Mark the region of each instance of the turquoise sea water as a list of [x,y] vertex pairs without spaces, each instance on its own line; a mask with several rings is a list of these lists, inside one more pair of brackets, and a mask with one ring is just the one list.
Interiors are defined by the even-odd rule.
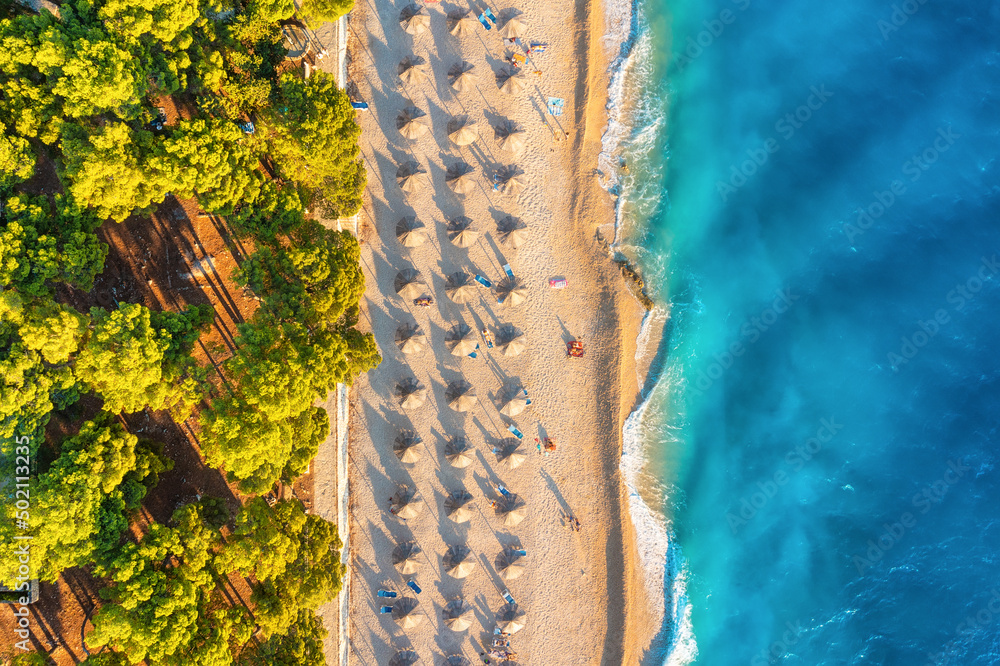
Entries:
[[[629,34],[615,83],[604,170],[623,158],[630,168],[612,188],[621,193],[619,250],[636,258],[671,318],[660,346],[658,383],[647,385],[648,400],[626,434],[640,444],[646,462],[640,473],[635,450],[625,452],[631,483],[656,515],[646,524],[633,506],[649,561],[667,565],[652,582],[664,591],[665,624],[652,663],[747,664],[1000,664],[1000,440],[1000,134],[1000,2],[986,0],[703,1],[638,0],[622,34]],[[668,536],[652,535],[659,522]]]

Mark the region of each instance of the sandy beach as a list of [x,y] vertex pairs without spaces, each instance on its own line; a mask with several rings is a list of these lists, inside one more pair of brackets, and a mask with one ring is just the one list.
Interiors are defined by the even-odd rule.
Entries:
[[[403,32],[398,19],[405,5],[359,1],[349,21],[349,92],[371,108],[358,114],[369,185],[358,227],[367,286],[361,327],[371,326],[384,359],[378,368],[356,382],[350,393],[350,662],[385,665],[398,649],[411,649],[428,665],[459,654],[476,663],[492,635],[506,588],[524,613],[524,628],[509,638],[518,664],[638,664],[659,626],[644,589],[619,471],[622,422],[636,403],[635,340],[642,314],[597,230],[613,220],[613,202],[595,178],[607,86],[603,7],[583,2],[572,5],[529,0],[495,10],[499,26],[488,32],[480,26],[463,38],[448,33],[447,13],[469,8],[446,2],[426,5],[430,29],[414,37]],[[522,41],[548,44],[524,66],[526,89],[514,95],[499,90],[497,79],[510,52],[498,33],[514,10],[529,27]],[[499,284],[506,262],[529,293],[523,305],[498,304],[494,291],[472,282],[472,299],[461,305],[446,296],[446,276],[459,271]],[[394,601],[375,596],[380,588],[416,599],[423,621],[405,630],[379,608]],[[526,501],[526,518],[516,526],[506,526],[491,506],[500,483]],[[421,308],[396,293],[396,276],[405,268],[418,270],[433,304]],[[507,324],[524,335],[525,351],[513,357],[489,348],[480,332],[485,328],[497,339]],[[426,113],[429,131],[418,139],[406,139],[396,127],[399,113],[411,104]],[[523,433],[521,466],[507,470],[491,449],[510,437],[511,423]],[[455,578],[445,571],[443,557],[450,546],[466,546],[476,566],[466,578]],[[512,164],[523,170],[524,191],[517,197],[493,189],[493,173]],[[412,376],[428,390],[424,405],[403,410],[395,393],[398,382]],[[459,324],[466,324],[479,346],[476,358],[452,355],[446,339]],[[517,250],[502,244],[496,225],[509,214],[527,226],[527,242]],[[390,499],[403,485],[419,495],[418,514],[406,521],[390,513]],[[469,412],[454,411],[445,396],[449,383],[463,380],[472,385],[477,399]],[[507,582],[498,575],[495,559],[506,549],[524,549],[523,574]],[[442,609],[458,597],[471,606],[471,627],[455,632],[444,623]],[[404,247],[397,237],[397,222],[410,215],[425,225],[427,240],[417,247]],[[480,235],[469,248],[459,248],[449,240],[446,223],[464,215]],[[494,130],[508,120],[524,128],[525,147],[514,153],[501,149]],[[445,498],[463,490],[472,495],[470,521],[457,524],[446,515]],[[422,188],[405,194],[397,182],[397,168],[411,160],[427,171]],[[446,171],[460,162],[472,167],[473,190],[461,196],[446,186]],[[393,452],[393,442],[404,429],[420,436],[417,461],[403,464]],[[409,541],[419,546],[414,575],[403,575],[393,567],[393,549]],[[417,325],[427,344],[421,352],[404,354],[396,343],[397,328]],[[400,61],[413,55],[424,59],[427,80],[403,85],[397,73]],[[443,455],[446,442],[464,436],[470,446],[471,465],[456,469]],[[463,148],[449,140],[449,120],[473,120],[479,139]],[[479,80],[465,92],[449,86],[449,70],[465,61]],[[532,404],[511,419],[499,412],[505,399],[523,387]],[[547,126],[546,98],[564,98],[564,114]],[[566,357],[566,342],[577,338],[585,345],[583,359]],[[556,442],[556,452],[542,456],[535,445],[548,436]],[[566,289],[550,289],[551,278],[566,278]],[[404,585],[411,577],[423,590],[418,596]],[[568,527],[567,515],[580,520],[579,532]]]

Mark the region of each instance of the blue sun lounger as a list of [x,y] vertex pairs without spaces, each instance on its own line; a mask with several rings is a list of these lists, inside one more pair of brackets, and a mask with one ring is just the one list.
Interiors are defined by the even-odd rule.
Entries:
[[522,557],[528,556],[526,550],[522,549],[520,550],[514,550],[513,552],[518,555]]
[[407,582],[407,586],[417,594],[420,594],[422,590],[421,589],[417,584],[416,582],[411,580],[411,581]]
[[507,603],[512,604],[516,603],[508,589],[503,589],[502,596]]
[[382,598],[396,598],[398,594],[394,591],[382,590],[377,590],[377,597]]
[[383,606],[381,607],[380,608],[380,614],[384,614],[391,613],[393,607],[391,606]]
[[498,492],[502,495],[506,497],[511,495],[510,491],[506,489],[504,485],[498,485],[497,488]]
[[492,26],[489,23],[486,18],[485,11],[477,17],[479,21],[483,26],[487,30],[491,30]]
[[365,102],[361,102],[353,101],[351,102],[352,108],[362,110],[367,110],[370,106]]
[[523,439],[523,434],[515,425],[511,425],[506,429],[519,439]]
[[487,288],[492,288],[492,282],[477,273],[474,278],[478,283]]
[[513,272],[509,263],[505,264],[504,263],[503,269],[505,273],[508,277],[513,279],[515,277],[514,276]]
[[497,20],[496,16],[492,12],[491,8],[487,7],[482,14],[491,21],[495,25],[497,24]]

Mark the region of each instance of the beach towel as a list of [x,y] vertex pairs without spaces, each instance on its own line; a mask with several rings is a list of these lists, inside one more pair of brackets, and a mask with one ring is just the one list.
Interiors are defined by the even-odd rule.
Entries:
[[567,284],[567,280],[564,278],[549,278],[549,284],[550,288],[555,289],[562,289],[566,288]]
[[416,583],[415,581],[409,581],[408,583],[407,581],[407,586],[417,594],[420,594],[422,590],[421,589]]
[[531,42],[529,49],[529,53],[533,53],[538,52],[538,53],[545,52],[548,45],[545,43]]
[[523,434],[515,425],[511,425],[506,429],[519,439],[523,439]]
[[477,351],[476,353],[475,351],[468,354],[469,357],[474,359],[478,357]]
[[474,278],[477,282],[483,286],[488,288],[492,288],[492,283],[484,277],[480,275],[476,274]]
[[564,100],[560,98],[549,97],[547,100],[548,111],[553,116],[561,116],[563,112]]
[[394,591],[380,590],[377,593],[377,597],[382,598],[396,598],[398,594]]
[[485,13],[481,13],[477,18],[486,30],[491,30],[492,27],[487,20],[485,16]]
[[509,263],[503,265],[503,269],[506,275],[510,278],[514,278],[514,276],[513,272]]

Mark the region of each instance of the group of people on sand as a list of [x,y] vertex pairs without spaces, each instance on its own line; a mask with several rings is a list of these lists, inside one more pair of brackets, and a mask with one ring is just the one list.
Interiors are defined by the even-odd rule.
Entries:
[[578,518],[568,514],[564,514],[564,527],[568,527],[570,530],[578,532],[581,531],[581,524]]

